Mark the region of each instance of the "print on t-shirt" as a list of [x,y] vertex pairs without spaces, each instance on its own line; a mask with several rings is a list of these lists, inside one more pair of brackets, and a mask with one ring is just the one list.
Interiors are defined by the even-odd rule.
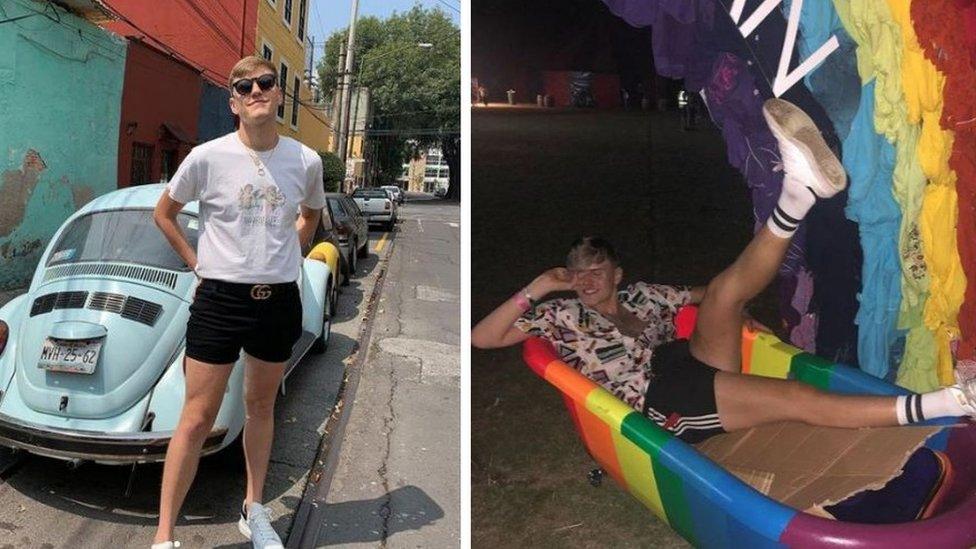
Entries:
[[277,186],[271,185],[255,188],[253,184],[248,183],[241,188],[238,198],[242,216],[242,223],[244,227],[262,226],[267,227],[275,227],[281,224],[282,206],[285,202],[285,196]]

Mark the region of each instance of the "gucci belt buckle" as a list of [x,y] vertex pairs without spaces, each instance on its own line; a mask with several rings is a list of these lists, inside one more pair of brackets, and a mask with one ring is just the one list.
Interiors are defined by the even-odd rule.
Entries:
[[263,284],[253,285],[250,291],[251,299],[258,300],[265,300],[271,297],[272,293],[271,286]]

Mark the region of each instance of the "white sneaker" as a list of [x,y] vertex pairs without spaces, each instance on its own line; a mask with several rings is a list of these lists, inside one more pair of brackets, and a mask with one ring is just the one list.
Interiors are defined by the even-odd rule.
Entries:
[[825,142],[819,130],[807,114],[794,104],[778,98],[772,98],[764,102],[763,114],[779,145],[783,166],[787,175],[802,182],[819,198],[829,198],[845,189],[847,184],[846,173],[841,163]]
[[248,507],[245,516],[243,507],[238,526],[240,532],[251,541],[254,549],[283,549],[283,544],[271,524],[271,514],[269,509],[256,502],[252,502]]
[[151,549],[176,549],[181,547],[181,543],[178,541],[168,541],[164,542],[158,543],[151,545]]
[[975,419],[976,419],[976,378],[962,379],[960,375],[956,372],[956,384],[948,387],[947,388],[952,395],[966,414]]

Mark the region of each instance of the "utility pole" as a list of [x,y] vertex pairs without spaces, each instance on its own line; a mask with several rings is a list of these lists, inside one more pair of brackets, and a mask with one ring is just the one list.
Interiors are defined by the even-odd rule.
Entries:
[[346,48],[345,66],[342,75],[343,81],[340,110],[340,134],[338,154],[339,158],[345,163],[347,154],[347,142],[349,130],[349,109],[351,97],[351,81],[354,59],[355,35],[359,0],[352,0],[350,20]]
[[342,112],[341,107],[343,99],[344,88],[343,85],[343,70],[346,52],[344,43],[340,43],[337,70],[338,77],[337,82],[337,89],[339,93],[335,95],[333,113],[333,143],[335,144],[334,151],[341,160],[340,151],[341,126]]

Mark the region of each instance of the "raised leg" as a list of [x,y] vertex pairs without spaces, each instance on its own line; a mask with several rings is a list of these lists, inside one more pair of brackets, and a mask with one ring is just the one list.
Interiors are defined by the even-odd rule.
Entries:
[[846,175],[842,165],[826,144],[813,121],[795,105],[780,99],[770,99],[764,105],[763,112],[770,129],[777,139],[785,172],[781,193],[776,206],[767,222],[732,265],[711,281],[699,309],[697,325],[690,342],[691,353],[699,360],[724,371],[739,372],[740,366],[742,312],[747,302],[761,292],[772,281],[784,258],[793,235],[802,220],[818,198],[830,198],[846,187]]
[[724,371],[740,372],[742,325],[742,316],[745,305],[767,287],[775,276],[788,250],[790,240],[775,236],[765,225],[730,267],[715,277],[708,286],[699,308],[696,326],[690,341],[690,349],[693,356],[703,362]]

